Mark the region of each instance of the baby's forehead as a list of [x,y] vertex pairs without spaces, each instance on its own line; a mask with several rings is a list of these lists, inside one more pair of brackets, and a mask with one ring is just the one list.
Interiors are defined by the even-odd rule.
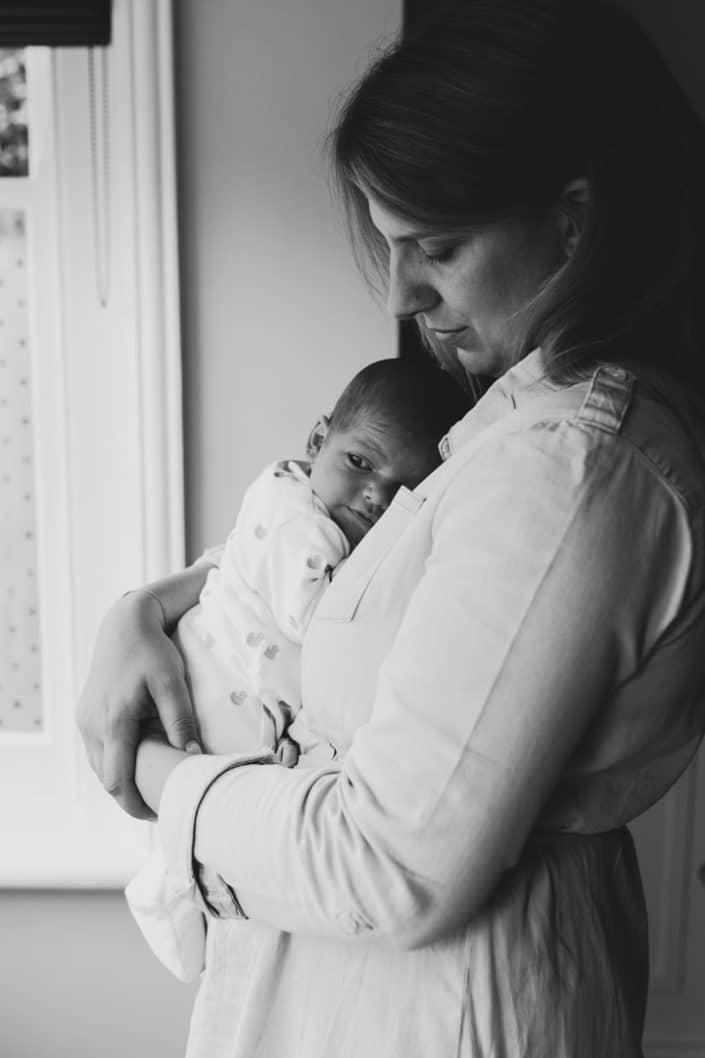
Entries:
[[368,412],[361,409],[347,425],[336,431],[348,440],[354,439],[374,447],[376,446],[385,451],[392,443],[398,443],[403,437],[405,432],[400,425],[384,417],[378,410]]
[[386,418],[378,410],[370,413],[361,412],[344,428],[338,432],[342,441],[349,445],[354,444],[364,448],[379,459],[383,458],[389,462],[398,462],[402,459],[408,459],[418,453],[424,453],[429,447],[428,439],[421,432],[415,433],[407,426],[395,421],[392,417]]

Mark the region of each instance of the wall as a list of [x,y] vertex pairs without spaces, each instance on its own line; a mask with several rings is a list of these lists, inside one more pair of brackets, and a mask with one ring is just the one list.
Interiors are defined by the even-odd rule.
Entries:
[[2,948],[0,959],[0,1058],[123,1058],[130,1054],[138,1058],[177,1058],[183,1053],[193,989],[174,980],[148,952],[131,919],[121,894],[110,892],[37,892],[5,892],[0,900],[0,933]]
[[[333,99],[360,71],[374,41],[399,25],[400,0],[175,0],[179,145],[188,516],[190,553],[227,532],[245,483],[266,459],[300,453],[312,419],[327,408],[344,381],[365,361],[394,353],[394,329],[372,302],[354,269],[325,184],[321,150]],[[35,892],[0,894],[0,1058],[177,1058],[183,1051],[193,989],[171,979],[146,950],[118,892]]]
[[321,148],[336,96],[364,66],[374,40],[395,30],[400,18],[399,0],[260,0],[237,4],[210,0],[205,4],[179,3],[181,55],[192,75],[181,78],[179,101],[182,135],[179,165],[183,204],[182,263],[185,297],[184,327],[188,542],[192,556],[206,543],[220,540],[232,523],[244,487],[266,460],[301,455],[308,432],[319,413],[326,412],[345,381],[366,362],[395,353],[394,328],[381,309],[373,304],[352,263],[338,216],[328,194]]
[[701,0],[624,0],[618,0],[621,6],[630,11],[637,19],[659,48],[702,117],[705,119],[705,66],[703,62],[703,47],[705,39],[705,7]]

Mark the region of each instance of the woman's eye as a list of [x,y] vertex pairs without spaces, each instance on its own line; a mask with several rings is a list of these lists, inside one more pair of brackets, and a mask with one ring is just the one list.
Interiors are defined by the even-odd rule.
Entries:
[[368,460],[361,456],[352,452],[348,452],[348,460],[357,470],[370,471],[372,467]]
[[435,264],[447,262],[452,258],[456,248],[454,245],[446,248],[438,250],[434,252],[427,251],[420,247],[421,252],[424,258],[428,263]]

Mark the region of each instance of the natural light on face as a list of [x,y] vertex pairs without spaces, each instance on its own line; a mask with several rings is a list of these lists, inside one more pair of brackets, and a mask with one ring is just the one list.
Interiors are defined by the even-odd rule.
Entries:
[[454,353],[467,374],[499,377],[513,365],[526,309],[549,278],[563,265],[565,256],[560,226],[553,212],[531,220],[500,221],[472,230],[433,230],[393,213],[369,193],[368,200],[371,221],[389,245],[389,272],[388,311],[398,319],[414,318],[444,348]]

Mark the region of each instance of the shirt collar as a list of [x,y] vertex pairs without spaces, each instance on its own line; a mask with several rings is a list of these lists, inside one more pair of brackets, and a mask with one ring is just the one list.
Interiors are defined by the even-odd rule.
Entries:
[[453,426],[440,442],[439,449],[442,458],[446,460],[475,436],[503,416],[512,412],[518,407],[547,391],[559,388],[558,384],[547,378],[545,362],[540,348],[536,348],[496,380],[466,416]]

